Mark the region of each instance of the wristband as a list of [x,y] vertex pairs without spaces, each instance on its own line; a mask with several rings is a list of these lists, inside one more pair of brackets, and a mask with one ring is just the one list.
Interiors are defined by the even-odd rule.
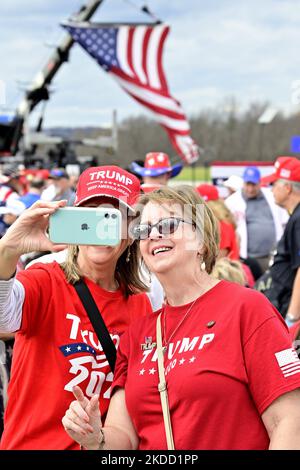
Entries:
[[296,318],[293,314],[289,313],[287,313],[285,319],[289,321],[290,323],[294,323],[298,321],[300,318]]

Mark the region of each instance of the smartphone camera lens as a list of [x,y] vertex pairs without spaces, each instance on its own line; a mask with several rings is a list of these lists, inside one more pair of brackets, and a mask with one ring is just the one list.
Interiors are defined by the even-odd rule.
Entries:
[[111,218],[112,216],[112,219],[116,219],[117,217],[117,215],[116,214],[112,214]]
[[106,218],[110,218],[110,216],[107,212],[104,217]]

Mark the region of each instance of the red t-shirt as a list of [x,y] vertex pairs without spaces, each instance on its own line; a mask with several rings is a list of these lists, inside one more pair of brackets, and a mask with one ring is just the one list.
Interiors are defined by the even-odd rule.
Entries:
[[[181,450],[201,450],[268,449],[269,438],[260,416],[277,397],[300,386],[300,361],[293,351],[288,331],[282,318],[262,294],[226,281],[222,281],[199,298],[172,338],[165,359],[165,368],[175,448]],[[158,385],[158,373],[156,348],[143,350],[141,345],[156,341],[156,324],[157,312],[139,321],[135,321],[121,339],[113,387],[124,387],[127,407],[140,440],[139,449],[167,449]],[[166,306],[166,338],[170,337],[187,311],[188,305],[177,307]],[[162,330],[164,330],[164,321],[162,317]]]
[[233,225],[223,220],[221,220],[220,222],[219,220],[220,238],[220,249],[224,249],[228,250],[228,255],[227,255],[230,259],[237,260],[239,259],[239,252],[236,235]]
[[[87,397],[91,397],[94,393],[100,393],[100,409],[104,417],[108,407],[113,375],[103,353],[101,346],[87,315],[73,286],[67,283],[65,275],[56,262],[49,264],[37,264],[25,271],[18,273],[17,277],[23,285],[26,293],[23,309],[23,318],[21,328],[17,334],[14,348],[11,378],[8,391],[9,398],[5,414],[5,429],[1,442],[1,449],[78,449],[79,447],[64,431],[61,420],[74,397],[71,392],[73,386],[80,385]],[[146,294],[134,295],[125,300],[120,290],[113,292],[108,292],[90,280],[85,279],[103,317],[114,342],[118,346],[121,334],[126,330],[130,321],[152,311]]]

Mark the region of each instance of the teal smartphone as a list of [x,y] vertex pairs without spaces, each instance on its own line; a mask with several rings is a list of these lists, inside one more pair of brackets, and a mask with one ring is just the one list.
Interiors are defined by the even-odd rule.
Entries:
[[66,207],[58,209],[49,219],[49,238],[54,243],[77,245],[97,245],[114,246],[120,243],[121,239],[122,219],[121,213],[118,209],[112,208],[105,208],[101,207],[97,208],[83,207]]

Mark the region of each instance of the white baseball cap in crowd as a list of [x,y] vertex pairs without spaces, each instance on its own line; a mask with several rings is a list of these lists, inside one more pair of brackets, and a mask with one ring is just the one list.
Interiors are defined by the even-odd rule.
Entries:
[[19,217],[26,208],[23,202],[22,202],[17,199],[12,199],[3,206],[0,206],[0,216],[6,214],[11,214]]
[[223,182],[223,185],[226,187],[235,191],[240,190],[243,186],[243,178],[239,176],[235,175],[231,175],[228,179]]

